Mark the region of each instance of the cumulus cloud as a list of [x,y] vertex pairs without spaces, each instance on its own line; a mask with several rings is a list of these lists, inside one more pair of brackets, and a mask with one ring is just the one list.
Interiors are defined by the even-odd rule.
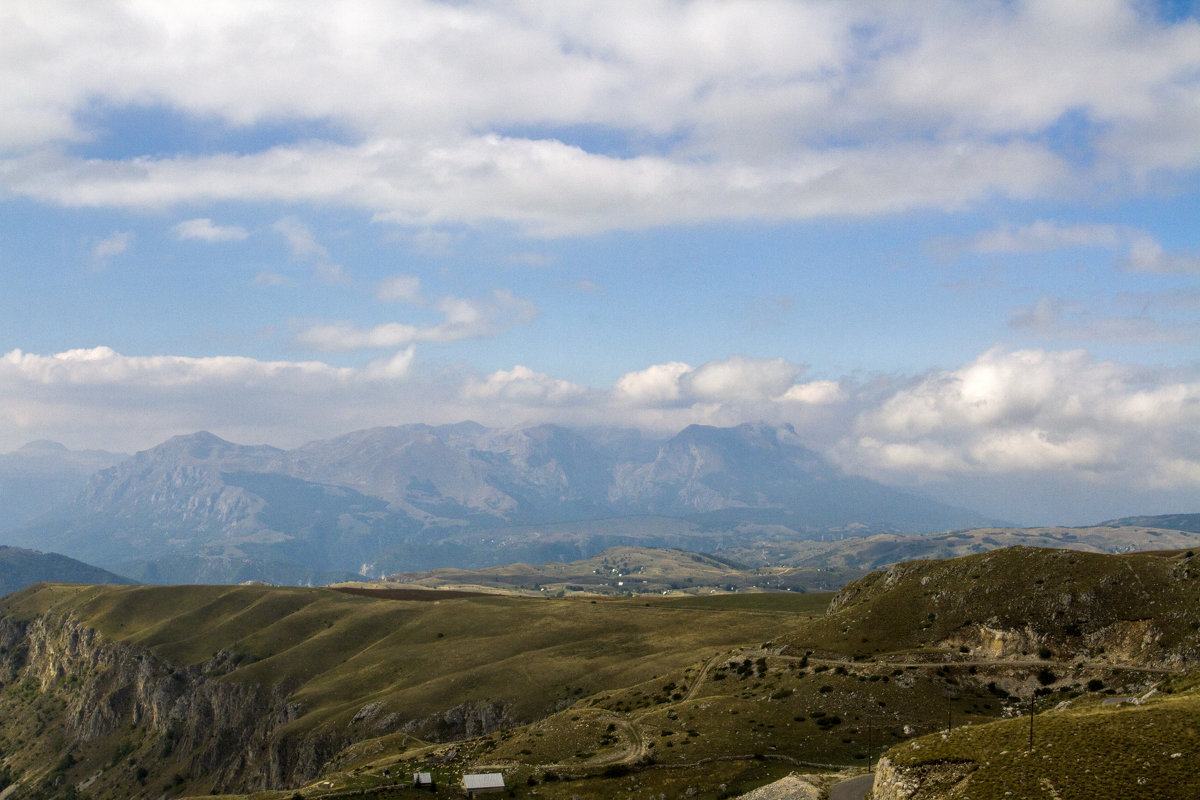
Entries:
[[[0,69],[6,114],[0,124],[0,184],[14,193],[61,205],[148,208],[221,200],[341,204],[422,229],[446,224],[506,221],[533,235],[553,236],[719,219],[796,219],[831,214],[878,214],[917,208],[955,209],[996,197],[1042,197],[1100,183],[1138,190],[1155,170],[1195,169],[1200,151],[1200,79],[1196,69],[1200,27],[1192,20],[1166,24],[1130,0],[1067,13],[1041,2],[987,7],[938,2],[904,9],[887,4],[728,4],[652,2],[621,10],[607,4],[463,5],[414,0],[401,13],[367,0],[329,10],[291,3],[194,8],[189,4],[97,6],[8,5],[0,24],[19,56]],[[95,135],[83,110],[136,104],[243,129],[280,120],[319,121],[340,134],[281,144],[256,152],[188,156],[139,153],[124,159],[82,159],[70,147]],[[1055,150],[1053,127],[1072,114],[1080,118],[1094,164]],[[573,145],[582,129],[629,144],[617,154]]]
[[250,234],[243,228],[236,225],[221,226],[214,224],[210,218],[197,218],[178,223],[173,229],[178,238],[186,240],[197,240],[210,243],[240,241],[245,240]]
[[772,399],[780,396],[790,389],[804,368],[780,358],[766,359],[754,359],[736,356],[725,360],[709,362],[681,377],[681,382],[688,393],[698,398],[706,400],[735,400]]
[[696,403],[749,402],[768,402],[780,399],[796,399],[786,395],[796,388],[795,381],[805,368],[781,358],[761,359],[734,356],[727,359],[710,361],[696,368],[682,362],[669,362],[626,374],[615,383],[613,390],[614,396],[625,402],[653,406],[686,405]]
[[682,377],[694,370],[691,366],[683,362],[670,362],[666,364],[655,365],[645,369],[625,374],[615,383],[614,392],[619,397],[637,403],[650,405],[673,404],[681,398],[682,394],[680,383]]
[[511,370],[494,372],[483,379],[469,382],[463,388],[463,396],[474,401],[480,399],[534,406],[546,404],[555,405],[572,402],[583,397],[587,391],[582,387],[535,371],[525,366],[517,365]]
[[442,316],[442,322],[425,326],[393,322],[362,329],[349,322],[314,325],[298,332],[294,338],[295,343],[326,352],[399,347],[419,342],[450,342],[493,336],[513,326],[531,321],[537,314],[534,304],[502,288],[483,299],[444,297],[432,305]]
[[415,346],[410,345],[389,357],[374,360],[368,363],[363,373],[366,378],[375,380],[384,379],[400,379],[408,376],[415,359]]
[[839,383],[835,381],[823,380],[793,385],[779,399],[784,402],[818,405],[832,404],[844,399],[844,394]]
[[839,449],[844,462],[875,475],[942,477],[1028,472],[1050,474],[1063,470],[1139,487],[1174,488],[1188,484],[1182,464],[1200,464],[1200,438],[1180,431],[1195,431],[1200,423],[1200,379],[1196,375],[1146,370],[1094,359],[1084,351],[1003,350],[997,347],[958,369],[934,372],[894,392],[858,416],[855,432]]

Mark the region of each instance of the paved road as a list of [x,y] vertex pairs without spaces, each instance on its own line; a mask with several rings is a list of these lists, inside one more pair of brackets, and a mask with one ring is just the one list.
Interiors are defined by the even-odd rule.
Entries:
[[874,780],[874,774],[866,774],[842,782],[835,785],[830,789],[829,800],[861,800],[872,787]]

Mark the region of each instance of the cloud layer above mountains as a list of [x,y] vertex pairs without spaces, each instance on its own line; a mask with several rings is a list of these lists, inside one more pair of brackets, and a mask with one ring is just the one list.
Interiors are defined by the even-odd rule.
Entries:
[[11,351],[0,359],[0,420],[7,431],[19,431],[36,419],[39,429],[67,441],[129,449],[147,447],[179,432],[208,428],[236,441],[293,445],[357,428],[414,422],[446,423],[472,419],[488,424],[547,421],[575,425],[637,426],[668,433],[693,423],[727,425],[753,418],[794,425],[803,439],[831,453],[846,469],[895,483],[934,486],[971,478],[1033,477],[1068,472],[1094,487],[1120,486],[1129,491],[1160,492],[1190,490],[1200,482],[1200,374],[1149,370],[1094,360],[1081,351],[1060,352],[991,350],[970,363],[914,377],[882,376],[866,381],[803,381],[804,367],[774,359],[752,360],[739,357],[694,367],[675,362],[624,375],[610,390],[589,389],[519,366],[485,376],[413,375],[410,352],[360,368],[335,368],[319,362],[260,362],[244,358],[125,357],[105,347],[44,356]]

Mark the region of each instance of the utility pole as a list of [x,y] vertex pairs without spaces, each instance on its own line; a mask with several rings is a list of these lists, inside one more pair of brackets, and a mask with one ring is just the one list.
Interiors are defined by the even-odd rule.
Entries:
[[1029,720],[1029,748],[1032,752],[1034,745],[1034,706],[1036,695],[1036,690],[1030,695]]
[[947,692],[947,733],[952,732],[952,696],[950,692]]

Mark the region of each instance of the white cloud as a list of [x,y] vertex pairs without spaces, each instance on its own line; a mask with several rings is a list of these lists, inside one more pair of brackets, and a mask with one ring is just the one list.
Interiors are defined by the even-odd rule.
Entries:
[[[418,227],[458,223],[508,222],[532,236],[553,237],[727,219],[801,219],[833,214],[867,215],[925,208],[958,209],[997,193],[1020,198],[1037,196],[1068,177],[1066,164],[1043,147],[1024,143],[884,143],[858,149],[798,150],[783,159],[763,163],[680,160],[654,155],[625,158],[596,154],[553,140],[531,140],[489,135],[428,141],[379,139],[355,146],[314,143],[272,149],[252,155],[140,159],[135,163],[98,163],[43,156],[0,162],[0,181],[16,193],[67,206],[163,208],[182,203],[237,201],[338,204],[372,211],[375,219]],[[328,258],[328,254],[295,219],[276,224],[297,257]]]
[[400,379],[408,376],[415,359],[415,347],[410,345],[391,356],[369,362],[364,371],[364,375],[370,379]]
[[701,399],[715,401],[773,399],[781,396],[790,389],[804,368],[780,358],[756,359],[735,356],[725,360],[708,362],[695,370],[682,376],[681,383],[689,394]]
[[1071,225],[1045,220],[1038,220],[1028,225],[1016,228],[1003,228],[978,234],[969,242],[968,249],[977,253],[1037,253],[1067,248],[1086,247],[1117,248],[1130,239],[1133,234],[1127,227],[1108,224],[1077,224]]
[[1200,422],[1200,377],[1150,371],[1093,359],[1085,351],[992,350],[959,369],[935,372],[895,392],[859,415],[855,434],[840,445],[842,462],[877,476],[943,478],[967,475],[1054,474],[1066,471],[1115,485],[1159,489],[1200,486],[1181,478],[1190,472],[1180,464],[1200,465],[1200,438],[1179,432],[1196,430]]
[[613,395],[623,401],[649,406],[662,406],[732,402],[750,402],[759,403],[788,398],[787,394],[795,388],[795,381],[805,368],[781,358],[761,359],[733,356],[727,359],[710,361],[696,368],[682,362],[672,362],[625,374],[614,384]]
[[463,394],[467,399],[518,403],[533,406],[569,403],[582,398],[587,392],[583,387],[535,371],[525,366],[517,365],[511,370],[494,372],[483,379],[469,382],[463,387]]
[[672,404],[679,400],[682,394],[680,383],[682,377],[694,370],[691,366],[682,362],[670,362],[666,364],[655,365],[642,370],[625,374],[615,384],[614,391],[617,396],[637,403],[651,405]]
[[[333,204],[358,208],[416,228],[504,220],[533,235],[552,236],[723,219],[796,219],[832,214],[866,215],[924,208],[956,209],[996,197],[1035,198],[1096,186],[1136,192],[1163,170],[1194,170],[1200,156],[1200,23],[1164,24],[1131,0],[1063,13],[1055,4],[978,5],[937,2],[902,8],[886,3],[833,4],[658,2],[618,9],[607,3],[463,5],[412,0],[402,6],[359,0],[331,8],[305,3],[99,6],[17,2],[0,10],[0,47],[13,55],[0,70],[6,114],[0,125],[0,185],[14,193],[65,205],[148,208],[222,200]],[[153,106],[242,128],[285,120],[320,121],[338,134],[252,153],[189,157],[143,153],[122,160],[80,159],[64,147],[94,137],[92,109]],[[1055,126],[1074,114],[1095,163],[1072,163],[1054,153]],[[627,158],[571,147],[569,130],[593,130],[633,151]]]
[[779,401],[818,405],[832,404],[845,399],[839,382],[824,380],[794,385],[779,397]]
[[135,238],[134,232],[116,232],[94,244],[90,250],[90,258],[94,266],[99,269],[106,268],[112,258],[125,252],[132,244]]
[[333,261],[327,249],[317,241],[313,233],[298,220],[292,217],[286,217],[279,220],[273,225],[273,229],[283,237],[293,258],[298,260],[312,262],[317,279],[329,284],[341,284],[349,282],[349,277],[343,267]]
[[1182,252],[1168,252],[1157,242],[1147,236],[1139,236],[1131,242],[1128,258],[1123,262],[1125,267],[1133,271],[1166,274],[1200,274],[1200,256]]
[[398,274],[382,280],[377,288],[377,298],[383,301],[397,301],[418,306],[422,301],[420,293],[420,278],[414,275]]
[[1168,274],[1200,274],[1200,256],[1189,253],[1167,251],[1155,238],[1145,231],[1134,227],[1104,223],[1088,224],[1067,224],[1046,220],[1039,220],[1030,224],[1015,228],[1006,227],[977,234],[962,244],[941,243],[942,247],[951,251],[960,250],[983,254],[998,253],[1038,253],[1077,248],[1100,248],[1111,251],[1125,251],[1125,255],[1117,259],[1118,266],[1129,271]]
[[249,442],[274,440],[297,444],[320,432],[334,433],[364,424],[381,424],[400,402],[434,418],[435,409],[424,404],[428,389],[408,393],[411,349],[361,368],[334,367],[321,362],[263,361],[242,357],[125,356],[105,346],[44,355],[11,351],[0,357],[0,423],[5,446],[24,436],[47,436],[79,446],[94,446],[127,451],[153,445],[173,435],[208,429]]
[[173,229],[178,238],[198,240],[211,243],[238,241],[245,240],[249,235],[245,229],[237,225],[223,226],[215,225],[210,218],[197,218],[178,223]]
[[295,218],[286,217],[277,221],[273,226],[274,230],[283,236],[293,257],[302,260],[329,260],[329,252],[317,242],[312,232]]
[[[1108,503],[1158,492],[1184,507],[1194,505],[1200,484],[1200,373],[1189,371],[1148,370],[1093,358],[1083,351],[990,350],[960,367],[909,379],[814,381],[778,390],[789,367],[765,360],[733,359],[706,366],[717,390],[704,397],[689,393],[689,377],[700,371],[678,361],[627,374],[610,392],[594,390],[522,365],[485,375],[425,372],[411,344],[360,367],[336,367],[320,362],[267,362],[237,357],[125,356],[103,347],[42,356],[14,350],[0,357],[0,449],[10,449],[36,438],[59,439],[72,445],[130,450],[150,446],[174,434],[206,428],[235,440],[291,446],[316,438],[381,424],[474,420],[497,426],[515,420],[634,426],[670,434],[691,423],[729,425],[758,420],[793,424],[804,442],[827,453],[852,472],[894,483],[957,487],[1004,509],[1022,508],[1023,496],[1004,497],[1005,486],[1050,487],[1056,492],[1079,492],[1080,501],[1060,500],[1085,519],[1091,518],[1087,499],[1100,493]],[[758,392],[726,392],[728,378],[747,374]]]
[[418,342],[449,342],[493,336],[511,327],[531,321],[536,315],[536,307],[529,301],[514,295],[508,290],[498,289],[485,299],[446,297],[437,301],[433,306],[443,317],[441,323],[425,326],[394,322],[363,329],[348,322],[314,325],[298,332],[294,342],[325,352],[401,347]]

